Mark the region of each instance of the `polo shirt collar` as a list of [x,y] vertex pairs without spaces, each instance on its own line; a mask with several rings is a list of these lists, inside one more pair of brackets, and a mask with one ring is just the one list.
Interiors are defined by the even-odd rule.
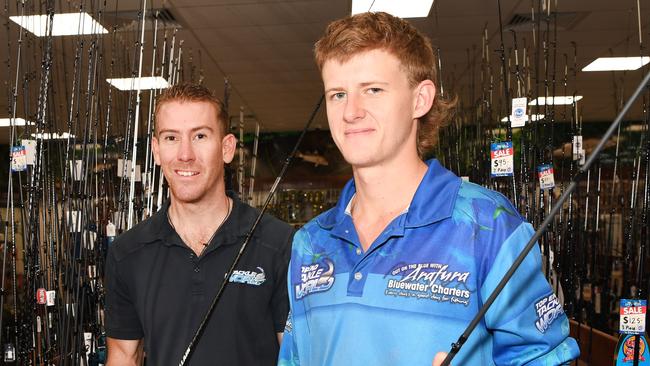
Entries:
[[[428,168],[424,177],[420,183],[410,204],[405,213],[405,218],[398,220],[404,228],[413,228],[428,225],[451,217],[458,191],[461,185],[462,180],[453,173],[445,168],[435,158],[426,162]],[[334,227],[342,224],[346,216],[350,216],[347,210],[351,200],[356,193],[356,189],[353,178],[345,186],[335,207],[317,218],[317,223],[323,228],[329,230]]]
[[[232,190],[225,193],[232,199],[233,203],[232,211],[219,230],[215,238],[219,242],[226,245],[235,244],[241,241],[240,238],[245,237],[250,229],[256,218],[248,212],[249,210],[242,209],[243,204]],[[163,204],[160,210],[151,217],[149,224],[143,228],[142,242],[149,243],[159,240],[164,244],[168,246],[175,245],[185,246],[176,232],[169,222],[168,217],[168,211],[170,204],[170,199],[167,199]]]

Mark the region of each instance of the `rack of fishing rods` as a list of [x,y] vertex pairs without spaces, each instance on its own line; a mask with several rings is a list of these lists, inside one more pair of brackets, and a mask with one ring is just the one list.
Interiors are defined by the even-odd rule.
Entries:
[[[462,92],[458,112],[449,125],[440,130],[439,144],[433,155],[464,179],[499,191],[509,198],[522,216],[536,227],[545,219],[555,201],[569,184],[604,131],[609,127],[608,123],[584,123],[576,100],[579,75],[577,61],[578,48],[575,42],[567,42],[573,52],[560,54],[556,19],[551,1],[533,1],[531,11],[534,21],[531,29],[525,32],[504,29],[501,23],[497,36],[498,49],[492,50],[486,26],[480,49],[467,50],[468,64],[464,77],[471,77],[471,88]],[[572,194],[539,242],[543,255],[543,269],[565,307],[567,314],[579,323],[612,334],[618,331],[619,299],[645,299],[648,295],[647,255],[650,165],[649,88],[635,105],[643,119],[624,123],[597,162],[579,181],[578,189]],[[647,66],[632,74],[614,75],[615,104],[619,111],[626,99],[624,84],[626,77],[631,88],[649,71]],[[552,105],[555,95],[574,96],[573,101],[567,105]],[[545,97],[548,102],[530,106],[538,97]],[[639,27],[639,52],[644,51]]]
[[[127,26],[115,25],[105,34],[88,34],[62,38],[52,36],[52,20],[56,5],[57,12],[89,13],[101,24],[109,22],[118,9],[108,9],[103,1],[84,1],[81,6],[67,9],[53,1],[4,3],[5,16],[47,14],[46,35],[37,37],[7,20],[4,25],[8,40],[3,80],[11,80],[6,89],[9,102],[8,114],[12,119],[10,130],[10,161],[6,161],[7,172],[3,202],[7,204],[0,213],[3,224],[2,251],[2,290],[0,294],[0,343],[5,363],[49,365],[97,365],[105,362],[105,349],[102,281],[107,247],[115,236],[155,212],[167,195],[162,174],[153,162],[150,145],[156,94],[161,90],[141,90],[135,80],[129,91],[118,90],[107,83],[107,79],[150,76],[164,79],[169,84],[200,78],[193,58],[183,54],[183,42],[176,37],[176,30],[158,18],[144,0],[137,14]],[[25,125],[17,125],[18,116],[30,121]]]

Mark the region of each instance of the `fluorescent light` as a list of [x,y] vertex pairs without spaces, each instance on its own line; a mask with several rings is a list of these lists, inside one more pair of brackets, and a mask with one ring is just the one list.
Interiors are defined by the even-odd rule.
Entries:
[[[26,121],[25,119],[21,118],[14,118],[13,121],[13,125],[16,126],[34,125],[34,123],[30,121]],[[11,122],[12,118],[0,118],[0,127],[9,127],[12,125]]]
[[650,62],[650,57],[646,56],[638,56],[636,57],[601,57],[595,60],[581,70],[584,71],[610,71],[633,70],[637,70]]
[[61,133],[63,134],[53,133],[34,133],[30,135],[33,137],[39,139],[47,140],[56,139],[61,139],[74,138],[75,136],[70,134],[66,132]]
[[139,90],[160,89],[168,88],[169,86],[168,82],[164,78],[160,77],[143,77],[139,78],[136,77],[132,78],[120,78],[106,79],[108,83],[120,90],[124,91],[131,90],[137,90],[139,85]]
[[[533,114],[532,117],[532,121],[537,121],[544,118],[546,116],[542,114]],[[508,121],[508,117],[503,117],[501,120],[501,122],[506,122]],[[512,116],[510,118],[512,121]]]
[[433,4],[433,0],[404,0],[400,1],[394,0],[352,0],[352,15],[370,11],[373,12],[385,12],[401,18],[412,18],[427,17]]
[[[529,102],[528,105],[533,106],[540,104],[540,106],[548,104],[549,105],[569,105],[573,103],[573,96],[557,96],[553,97],[540,97]],[[584,97],[579,95],[574,98],[576,102],[582,99]]]
[[[109,32],[86,12],[77,13],[70,13],[54,14],[52,24],[52,36],[58,36],[77,35],[104,34]],[[39,37],[46,36],[48,32],[49,24],[49,15],[31,15],[29,16],[11,16],[10,19],[15,23],[26,29],[28,31]]]

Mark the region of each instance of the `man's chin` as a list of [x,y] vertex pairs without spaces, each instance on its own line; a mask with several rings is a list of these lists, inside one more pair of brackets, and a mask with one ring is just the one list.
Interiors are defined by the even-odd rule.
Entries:
[[356,169],[357,168],[362,169],[360,168],[365,168],[374,166],[376,163],[376,159],[373,159],[373,157],[366,155],[362,156],[356,155],[352,156],[344,156],[344,158],[349,165]]
[[170,193],[171,199],[172,197],[173,202],[179,203],[183,203],[192,204],[200,202],[204,196],[200,194],[192,192],[175,192],[173,189]]

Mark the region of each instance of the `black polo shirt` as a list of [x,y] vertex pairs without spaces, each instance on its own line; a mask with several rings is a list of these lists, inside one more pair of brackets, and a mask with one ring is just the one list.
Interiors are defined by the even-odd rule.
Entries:
[[[241,245],[259,212],[233,197],[233,211],[199,258],[184,244],[167,220],[168,202],[159,212],[118,237],[109,248],[106,266],[106,336],[118,339],[143,339],[148,365],[177,365],[206,312]],[[259,225],[194,351],[189,365],[276,365],[279,347],[276,334],[283,331],[288,311],[287,285],[286,276],[293,230],[289,225],[265,214]]]

